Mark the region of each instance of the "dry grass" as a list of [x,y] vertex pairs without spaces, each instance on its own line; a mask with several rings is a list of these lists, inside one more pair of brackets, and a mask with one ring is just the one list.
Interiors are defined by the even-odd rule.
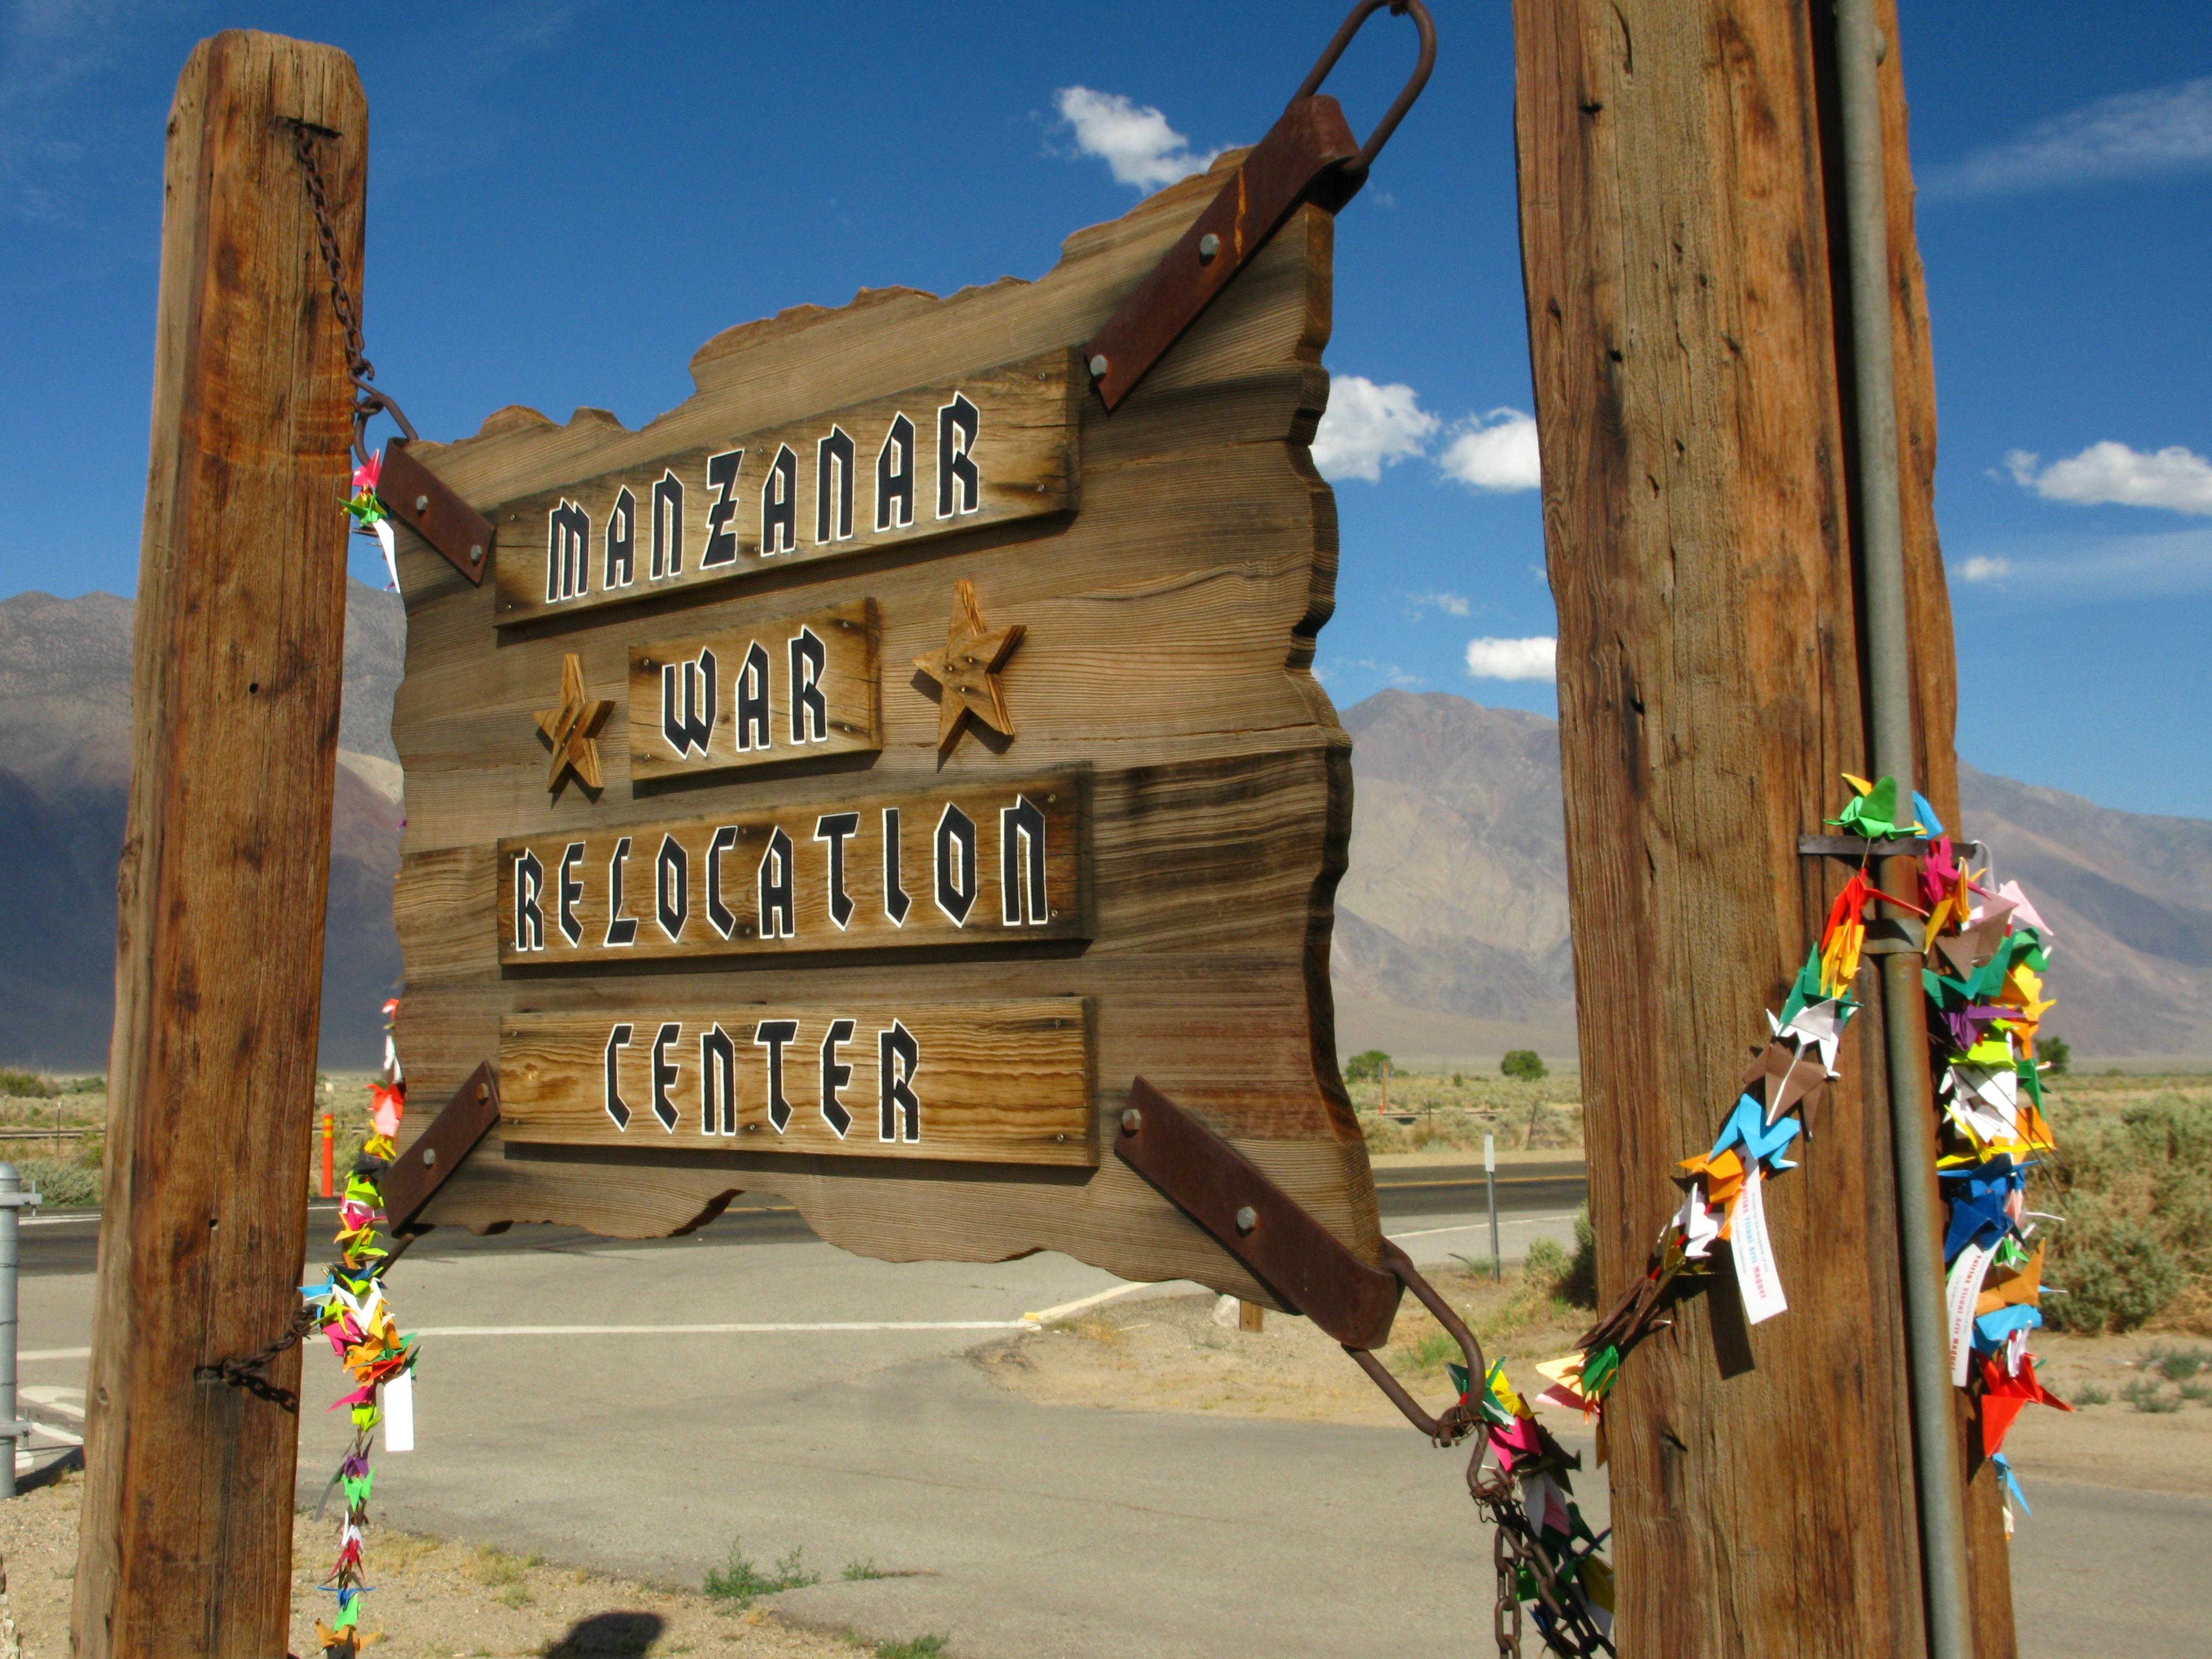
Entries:
[[1579,1074],[1562,1072],[1534,1082],[1462,1073],[1394,1075],[1387,1083],[1389,1114],[1381,1111],[1384,1086],[1374,1080],[1351,1085],[1349,1090],[1370,1153],[1443,1150],[1480,1152],[1486,1132],[1494,1136],[1499,1148],[1579,1150],[1583,1144]]

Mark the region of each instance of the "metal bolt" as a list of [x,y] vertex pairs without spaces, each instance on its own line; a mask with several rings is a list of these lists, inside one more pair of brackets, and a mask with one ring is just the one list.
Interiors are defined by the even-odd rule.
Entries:
[[1139,1132],[1142,1124],[1141,1114],[1136,1108],[1125,1109],[1121,1116],[1121,1125],[1124,1133],[1133,1134]]
[[426,513],[429,505],[429,499],[427,495],[418,495],[415,502],[415,511],[418,514]]
[[1219,238],[1216,234],[1209,233],[1202,236],[1198,245],[1198,252],[1201,262],[1211,262],[1218,254],[1219,248]]
[[1250,1234],[1256,1226],[1258,1218],[1255,1208],[1249,1205],[1239,1208],[1234,1218],[1239,1234]]
[[434,1147],[424,1147],[422,1153],[422,1163],[427,1167],[434,1167],[436,1160],[436,1152]]
[[470,549],[469,555],[471,563],[481,563],[483,557],[483,550],[480,544],[472,544]]
[[1102,354],[1094,356],[1090,359],[1088,367],[1090,374],[1096,379],[1103,379],[1108,372],[1109,362],[1106,356]]

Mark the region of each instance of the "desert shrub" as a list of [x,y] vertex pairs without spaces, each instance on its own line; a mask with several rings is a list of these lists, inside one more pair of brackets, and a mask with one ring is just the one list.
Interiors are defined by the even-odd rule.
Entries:
[[1537,1238],[1529,1243],[1524,1262],[1524,1273],[1529,1280],[1540,1285],[1549,1295],[1559,1297],[1561,1286],[1572,1272],[1573,1261],[1565,1248],[1553,1239]]
[[48,1098],[59,1092],[58,1085],[51,1079],[33,1072],[12,1068],[0,1068],[0,1096],[16,1098]]
[[2070,1046],[2063,1039],[2038,1032],[2035,1043],[2035,1056],[2045,1065],[2045,1076],[2053,1078],[2065,1075],[2070,1065]]
[[2212,1328],[2212,1103],[2168,1094],[2112,1109],[2069,1099],[2066,1110],[2053,1104],[2058,1150],[2045,1166],[2029,1207],[2056,1212],[2066,1218],[2053,1227],[2045,1283],[2063,1294],[2045,1297],[2044,1316],[2053,1327],[2087,1333],[2129,1330],[2160,1318],[2199,1328]]
[[1500,1073],[1508,1078],[1532,1081],[1540,1079],[1547,1076],[1547,1068],[1540,1055],[1533,1050],[1520,1049],[1506,1052],[1500,1062]]
[[2170,1413],[2181,1410],[2181,1401],[2165,1395],[2160,1383],[2154,1380],[2144,1378],[2130,1382],[2121,1389],[2120,1396],[2139,1412],[2155,1413]]
[[105,1182],[100,1167],[43,1158],[21,1159],[15,1164],[26,1190],[35,1189],[40,1193],[43,1208],[98,1207],[102,1200]]
[[63,1091],[72,1095],[104,1094],[106,1090],[106,1080],[104,1076],[93,1075],[78,1078],[71,1081]]
[[1346,1082],[1352,1083],[1375,1080],[1381,1075],[1382,1068],[1389,1063],[1391,1058],[1386,1052],[1377,1049],[1370,1049],[1353,1055],[1345,1064],[1343,1074]]

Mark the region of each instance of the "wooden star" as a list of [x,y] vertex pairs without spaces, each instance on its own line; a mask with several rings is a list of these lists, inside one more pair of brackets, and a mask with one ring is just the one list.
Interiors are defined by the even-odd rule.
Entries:
[[559,707],[536,713],[537,726],[550,743],[552,750],[547,787],[557,793],[566,771],[572,769],[586,788],[595,792],[604,787],[598,748],[592,736],[614,707],[612,701],[587,699],[580,655],[573,653],[564,654]]
[[1011,738],[1015,732],[999,679],[999,672],[1024,636],[1024,626],[1017,623],[992,632],[984,626],[972,583],[963,578],[956,582],[954,606],[945,649],[913,659],[913,665],[941,685],[939,742],[941,753],[949,751],[957,741],[963,720],[970,717]]

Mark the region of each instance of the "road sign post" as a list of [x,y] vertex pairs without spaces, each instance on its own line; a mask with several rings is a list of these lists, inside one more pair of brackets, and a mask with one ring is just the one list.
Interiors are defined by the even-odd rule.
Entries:
[[1495,1145],[1493,1133],[1486,1131],[1484,1136],[1484,1165],[1493,1281],[1502,1281],[1502,1257],[1497,1205],[1495,1171]]

